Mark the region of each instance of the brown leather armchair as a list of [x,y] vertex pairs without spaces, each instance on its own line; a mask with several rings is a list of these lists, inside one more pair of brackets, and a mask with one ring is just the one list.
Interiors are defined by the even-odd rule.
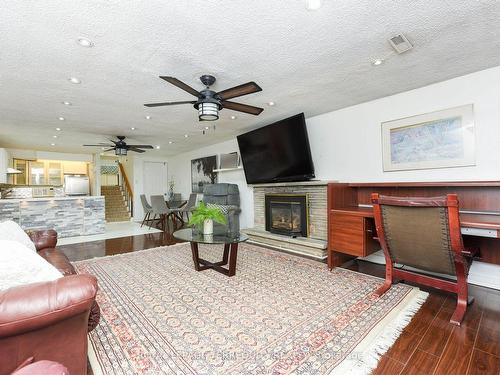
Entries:
[[86,375],[87,369],[87,327],[89,314],[97,292],[97,281],[93,275],[71,275],[53,281],[29,284],[11,288],[0,292],[0,375],[9,374],[28,358],[33,357],[39,360],[45,359],[59,362],[68,368],[69,372],[74,375]]
[[39,255],[55,266],[65,277],[53,281],[29,284],[11,288],[0,292],[0,375],[10,374],[30,357],[37,361],[44,360],[56,361],[65,366],[71,375],[87,375],[87,333],[95,327],[99,320],[99,307],[95,301],[97,290],[97,279],[90,275],[77,275],[75,270],[65,255],[55,248],[57,241],[57,233],[52,230],[28,233],[35,244]]
[[[34,244],[39,255],[41,256],[59,270],[64,276],[75,275],[77,272],[64,253],[56,249],[57,241],[57,232],[54,230],[44,230],[40,231],[36,231],[28,232],[28,234]],[[97,325],[99,323],[100,315],[100,309],[97,302],[95,300],[92,306],[88,323],[88,332],[92,331]]]

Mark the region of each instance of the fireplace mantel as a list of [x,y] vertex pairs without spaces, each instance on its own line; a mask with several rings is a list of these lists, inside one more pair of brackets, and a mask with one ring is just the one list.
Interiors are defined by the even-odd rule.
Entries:
[[327,186],[329,182],[330,183],[335,182],[339,182],[337,181],[333,181],[313,180],[308,180],[310,181],[294,182],[287,182],[273,183],[251,184],[247,185],[255,189],[262,188],[277,187],[300,186]]

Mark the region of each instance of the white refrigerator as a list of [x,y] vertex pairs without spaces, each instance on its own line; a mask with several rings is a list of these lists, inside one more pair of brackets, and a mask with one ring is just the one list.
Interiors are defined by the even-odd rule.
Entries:
[[82,196],[89,195],[90,191],[90,185],[88,176],[80,176],[64,175],[64,187],[65,195],[71,196],[80,195]]

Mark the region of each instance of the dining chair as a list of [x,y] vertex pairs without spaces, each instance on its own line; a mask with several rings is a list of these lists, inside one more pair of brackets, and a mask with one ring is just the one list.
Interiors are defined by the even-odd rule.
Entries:
[[189,218],[189,213],[193,210],[196,205],[197,195],[197,193],[191,193],[188,200],[186,204],[180,208],[179,213],[180,211],[181,216],[186,215],[186,219],[188,222]]
[[[158,214],[161,225],[161,229],[165,232],[168,217],[172,214],[172,210],[169,209],[166,203],[163,195],[151,195],[151,202],[153,217],[153,223],[156,218]],[[152,225],[150,222],[150,229]]]
[[[380,296],[390,289],[394,279],[401,279],[451,292],[457,294],[457,305],[449,323],[460,325],[467,309],[467,305],[472,303],[473,299],[468,296],[467,276],[473,256],[479,253],[479,249],[466,249],[463,244],[460,226],[459,211],[459,202],[456,194],[449,194],[445,196],[428,198],[383,196],[373,192],[371,197],[377,233],[384,253],[386,264],[386,271],[385,282],[375,293]],[[399,266],[395,269],[394,264],[411,267],[421,271],[406,270]]]
[[146,197],[143,193],[142,195],[141,193],[140,198],[144,213],[144,218],[141,224],[141,228],[145,222],[151,220],[150,216],[153,212],[153,208],[152,207],[148,202]]

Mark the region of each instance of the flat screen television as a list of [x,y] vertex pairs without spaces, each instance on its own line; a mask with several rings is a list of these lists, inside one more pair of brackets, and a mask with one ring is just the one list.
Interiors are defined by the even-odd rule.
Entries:
[[248,184],[294,181],[305,181],[315,177],[304,115],[302,113],[238,136],[237,138],[246,178]]

